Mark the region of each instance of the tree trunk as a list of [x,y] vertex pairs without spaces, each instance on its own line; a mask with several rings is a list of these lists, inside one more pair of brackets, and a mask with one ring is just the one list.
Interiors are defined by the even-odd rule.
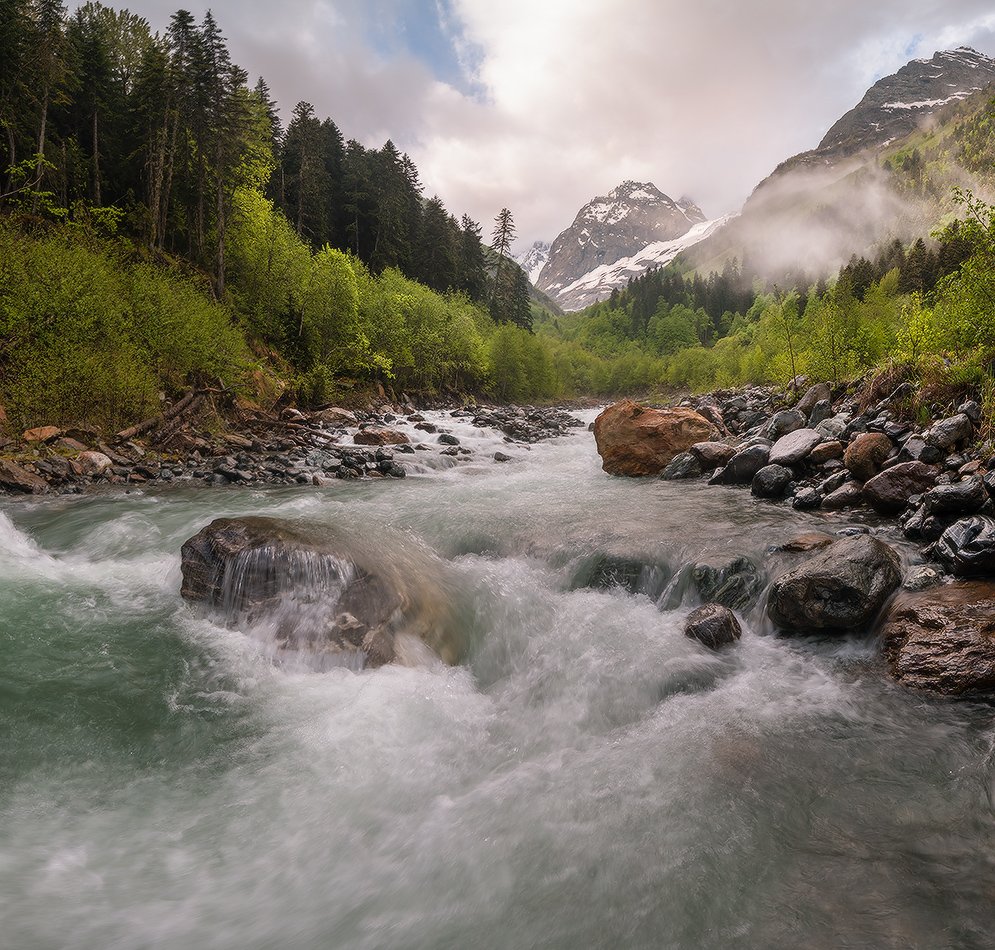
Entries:
[[93,201],[96,206],[102,205],[101,194],[101,188],[99,158],[98,131],[98,114],[96,109],[94,109],[92,120],[92,163],[93,185]]
[[[36,177],[34,185],[36,191],[42,180],[44,173],[44,156],[49,98],[49,87],[47,82],[43,88],[41,117],[39,131],[36,170]],[[38,203],[37,192],[32,204],[33,210],[37,211]]]

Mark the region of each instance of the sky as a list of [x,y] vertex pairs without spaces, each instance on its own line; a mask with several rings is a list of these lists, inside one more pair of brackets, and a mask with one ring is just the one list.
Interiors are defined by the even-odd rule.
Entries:
[[264,75],[287,122],[297,101],[307,99],[321,116],[330,116],[346,136],[376,148],[389,138],[415,160],[428,195],[438,194],[453,214],[469,213],[488,234],[501,207],[512,209],[522,249],[536,239],[553,240],[587,201],[627,179],[652,182],[671,197],[691,196],[709,217],[738,210],[755,185],[788,156],[815,146],[835,120],[858,102],[869,85],[909,61],[964,44],[995,56],[995,14],[990,0],[628,0],[279,0],[188,0],[106,1],[146,17],[155,31],[164,29],[171,13],[183,5],[199,18],[210,7],[228,39],[233,58],[254,78]]

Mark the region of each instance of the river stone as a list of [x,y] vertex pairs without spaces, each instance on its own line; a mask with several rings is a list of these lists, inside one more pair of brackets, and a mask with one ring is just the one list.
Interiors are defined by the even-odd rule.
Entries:
[[399,651],[412,636],[419,639],[444,661],[455,664],[463,652],[455,627],[447,621],[445,591],[431,576],[417,569],[414,560],[404,563],[404,574],[384,564],[375,551],[347,550],[344,542],[317,542],[293,526],[269,517],[218,518],[185,542],[181,548],[182,598],[221,613],[230,624],[272,614],[277,622],[277,643],[282,649],[303,650],[325,658],[344,653],[359,665],[374,667],[403,657]]
[[827,399],[819,402],[814,406],[808,416],[808,427],[814,428],[831,417],[833,413],[830,401]]
[[47,443],[52,441],[62,434],[62,430],[54,426],[42,426],[23,431],[22,440],[29,443]]
[[945,563],[955,575],[964,577],[975,576],[986,576],[995,574],[995,520],[987,516],[975,515],[976,516],[959,520],[945,530],[932,550],[935,557]]
[[840,633],[867,628],[902,581],[899,557],[893,549],[877,539],[862,535],[836,541],[801,565],[778,578],[771,587],[767,608],[770,619],[780,628],[795,631],[816,631]]
[[742,631],[739,623],[733,612],[726,607],[716,603],[709,603],[694,609],[687,617],[684,626],[685,635],[700,642],[707,647],[714,650],[733,643],[741,638]]
[[329,407],[316,412],[314,415],[315,420],[325,424],[341,426],[348,425],[357,425],[358,420],[354,413],[343,408],[337,407]]
[[832,460],[840,459],[844,456],[845,444],[838,440],[828,440],[820,443],[813,448],[808,457],[808,462],[814,465],[821,465],[826,462]]
[[921,565],[910,570],[903,581],[902,589],[906,591],[917,592],[929,589],[938,585],[942,582],[943,576],[940,572],[933,568],[925,565]]
[[666,563],[654,558],[645,558],[600,552],[584,558],[575,569],[568,585],[571,591],[586,588],[605,590],[615,588],[621,588],[633,594],[644,594],[655,600],[660,596],[672,575],[671,569]]
[[824,497],[821,503],[821,509],[828,511],[837,511],[860,506],[864,502],[863,493],[860,483],[853,481],[848,481],[841,486]]
[[918,461],[910,461],[891,466],[865,483],[863,488],[865,500],[878,511],[885,514],[894,514],[906,509],[910,497],[923,493],[935,484],[937,476],[936,470]]
[[456,446],[460,445],[460,441],[458,437],[448,433],[441,433],[438,437],[438,443],[450,446]]
[[695,564],[691,571],[691,581],[703,601],[717,603],[730,608],[742,610],[755,603],[764,585],[764,579],[757,565],[747,556],[737,556],[728,560],[718,558],[706,560]]
[[775,442],[782,437],[805,426],[806,422],[805,414],[796,409],[786,409],[775,413],[766,427],[765,436]]
[[822,435],[814,430],[807,428],[801,428],[781,437],[771,448],[769,459],[771,464],[788,465],[795,465],[804,460],[819,443],[823,441]]
[[703,470],[712,470],[719,466],[725,465],[736,453],[736,448],[723,442],[710,441],[697,443],[691,446],[690,453],[695,456]]
[[793,476],[792,470],[780,464],[770,464],[760,469],[754,477],[751,488],[752,494],[757,497],[764,498],[780,498],[784,493]]
[[861,482],[868,481],[880,472],[884,463],[892,452],[893,446],[891,441],[884,433],[868,432],[859,435],[847,446],[844,457],[844,466]]
[[836,416],[826,419],[814,426],[815,430],[829,440],[839,440],[843,437],[849,423],[849,417],[844,414],[837,414]]
[[822,549],[835,542],[833,536],[816,531],[801,534],[774,548],[778,551],[792,553],[806,553]]
[[0,486],[12,491],[33,494],[41,494],[48,491],[48,484],[43,478],[12,461],[5,459],[0,459]]
[[821,506],[822,496],[814,487],[806,486],[797,491],[791,501],[792,507],[797,510],[809,510],[817,508]]
[[615,475],[634,476],[659,475],[676,455],[686,451],[696,443],[709,440],[716,432],[714,425],[698,413],[682,408],[661,410],[648,408],[627,399],[606,408],[596,419],[594,425],[594,436],[604,472]]
[[710,485],[723,485],[750,484],[757,472],[769,462],[770,449],[766,443],[752,445],[737,452],[723,468],[717,470],[709,481]]
[[688,451],[674,457],[667,465],[660,476],[664,480],[677,480],[700,477],[703,473],[702,467],[697,457]]
[[957,696],[992,692],[995,688],[995,584],[990,581],[967,581],[932,588],[920,593],[901,593],[889,610],[880,631],[883,648],[892,676],[906,686]]
[[73,467],[77,474],[90,477],[99,476],[110,470],[113,464],[111,459],[103,453],[95,451],[85,451],[78,454],[73,463]]
[[974,431],[974,426],[967,414],[960,413],[934,423],[924,435],[927,444],[946,450],[970,438]]
[[831,387],[826,383],[816,383],[808,388],[794,408],[808,416],[817,404],[831,400]]
[[397,445],[409,442],[408,436],[402,432],[386,428],[370,427],[359,431],[353,437],[355,443],[361,445]]
[[988,495],[982,477],[973,476],[958,483],[947,485],[938,485],[924,493],[921,501],[929,513],[939,515],[968,515],[978,513],[988,501]]

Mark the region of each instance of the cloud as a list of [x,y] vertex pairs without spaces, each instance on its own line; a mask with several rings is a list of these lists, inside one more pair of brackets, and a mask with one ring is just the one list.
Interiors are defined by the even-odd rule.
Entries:
[[[815,146],[834,121],[860,99],[869,84],[915,57],[965,43],[995,53],[995,19],[988,0],[839,0],[832,4],[802,4],[792,0],[701,0],[693,5],[675,0],[374,0],[282,0],[278,8],[262,0],[218,0],[210,5],[229,38],[234,58],[253,75],[265,75],[287,118],[298,99],[309,99],[321,115],[330,115],[346,135],[373,146],[389,137],[416,160],[428,193],[438,192],[454,213],[466,212],[483,223],[485,232],[501,206],[513,209],[522,241],[552,237],[569,224],[580,205],[626,178],[650,180],[668,194],[690,194],[710,216],[737,209],[756,184],[787,156]],[[163,29],[176,2],[134,0],[129,7]],[[207,4],[189,5],[199,17]]]

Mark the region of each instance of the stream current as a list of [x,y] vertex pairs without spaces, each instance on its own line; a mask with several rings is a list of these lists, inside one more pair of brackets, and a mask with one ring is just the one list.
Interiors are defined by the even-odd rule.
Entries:
[[[858,516],[801,514],[736,489],[605,476],[586,428],[528,449],[440,413],[425,413],[475,452],[468,462],[440,455],[435,436],[412,432],[431,449],[397,457],[410,472],[405,481],[339,481],[327,488],[173,489],[0,502],[0,946],[13,949],[239,948],[758,948],[990,948],[995,930],[994,725],[988,705],[926,698],[888,682],[870,638],[780,638],[762,620],[762,606],[743,613],[743,639],[715,654],[682,635],[692,593],[669,590],[671,610],[621,587],[577,587],[585,565],[602,553],[634,556],[670,566],[747,554],[773,574],[794,562],[769,550],[803,531],[845,529]],[[396,569],[426,572],[451,598],[468,648],[464,663],[316,671],[304,658],[281,658],[258,632],[225,625],[192,611],[179,597],[181,543],[217,516],[272,516],[360,538]]]

